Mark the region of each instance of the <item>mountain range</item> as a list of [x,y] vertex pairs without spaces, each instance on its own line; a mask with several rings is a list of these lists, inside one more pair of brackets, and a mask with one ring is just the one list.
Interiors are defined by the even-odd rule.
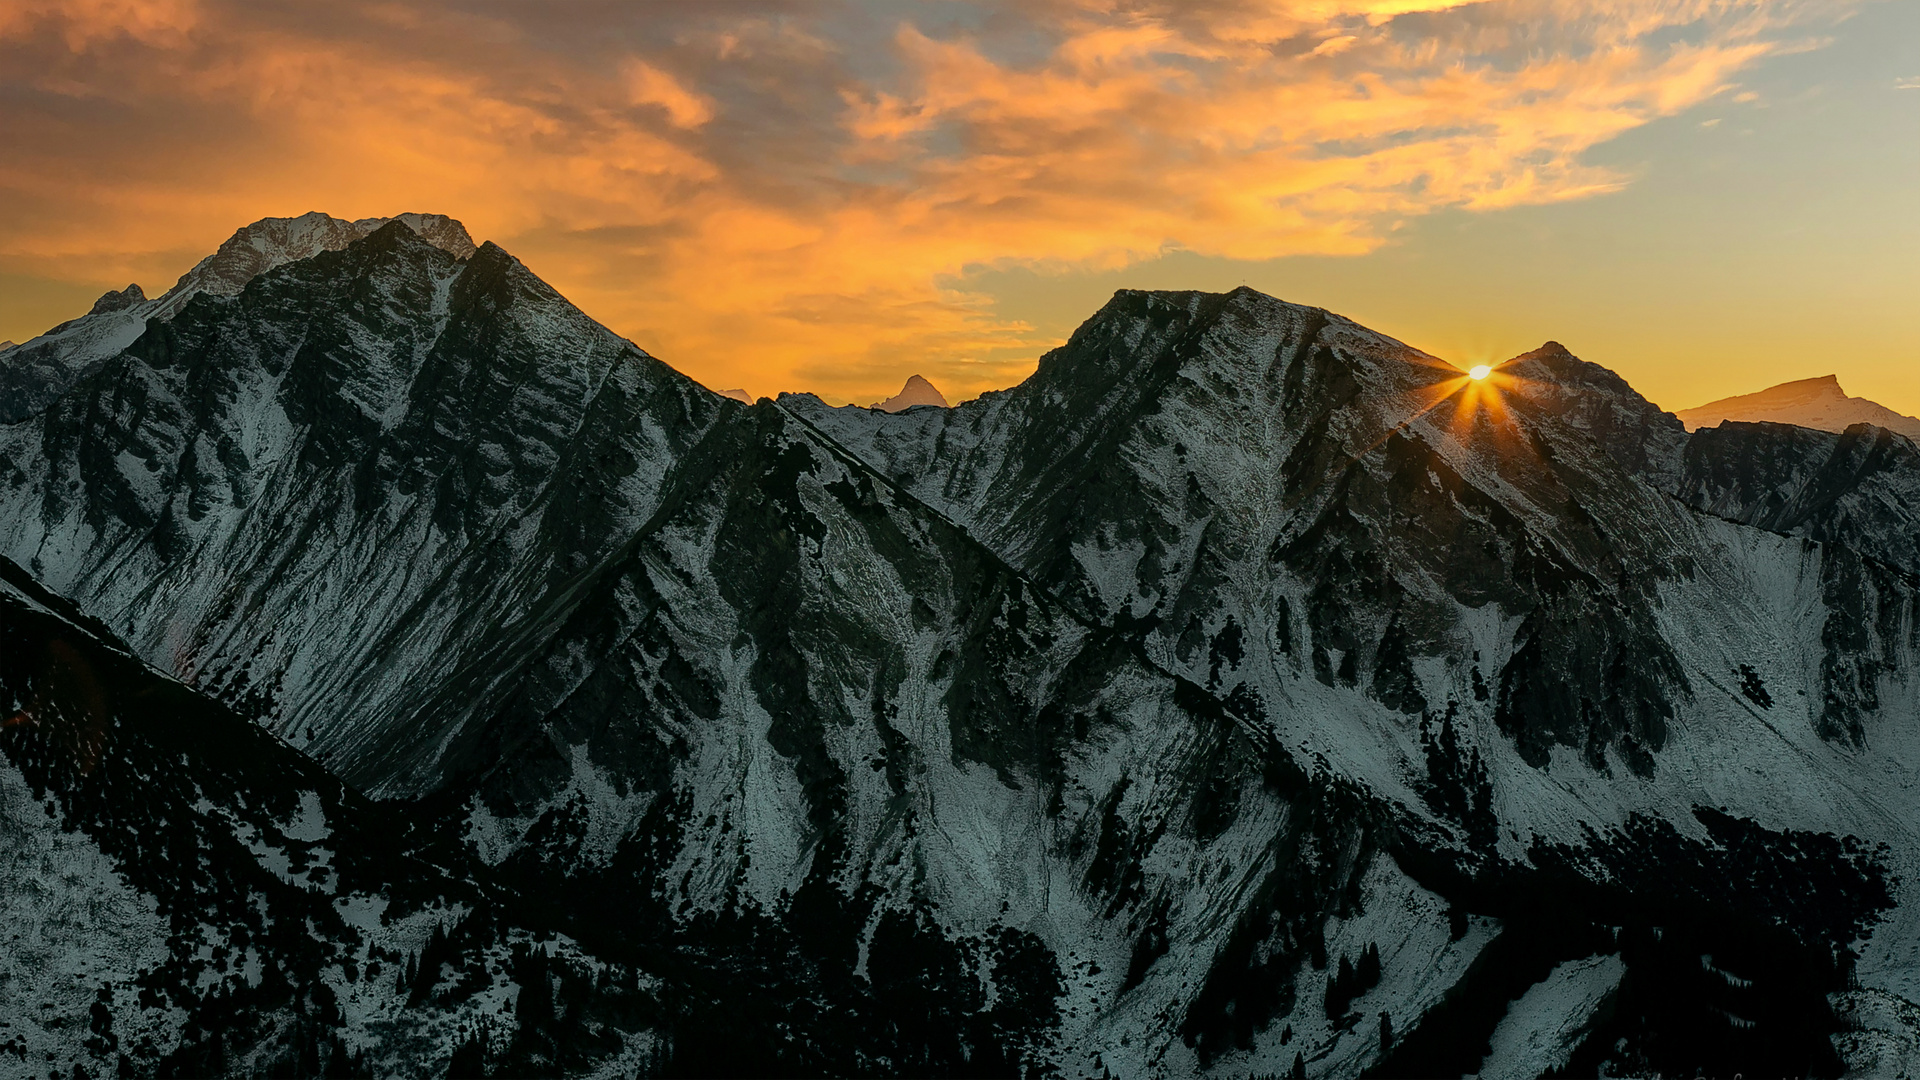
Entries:
[[1441,360],[1331,313],[1255,293],[1119,292],[1021,385],[950,408],[833,408],[806,394],[748,403],[709,391],[581,313],[504,250],[433,214],[352,222],[311,215],[250,225],[157,301],[132,288],[5,356],[0,461],[1,878],[17,914],[0,979],[0,1059],[65,1075],[1538,1075],[1548,1072],[1894,1075],[1920,1068],[1920,670],[1920,448],[1895,430],[1730,422],[1695,430],[1553,342],[1472,383]]

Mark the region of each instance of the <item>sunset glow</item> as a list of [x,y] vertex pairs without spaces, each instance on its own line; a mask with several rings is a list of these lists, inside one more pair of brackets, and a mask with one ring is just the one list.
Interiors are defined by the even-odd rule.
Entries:
[[1483,364],[1470,368],[1468,374],[1470,378],[1477,381],[1486,379],[1491,373],[1491,367]]
[[[0,136],[0,339],[24,340],[133,280],[155,295],[240,225],[266,215],[448,213],[515,254],[593,316],[715,389],[814,390],[835,401],[877,401],[918,371],[956,401],[1019,381],[1117,286],[1227,289],[1243,281],[1286,299],[1331,308],[1432,350],[1509,356],[1556,335],[1674,408],[1804,372],[1807,321],[1776,325],[1796,305],[1695,272],[1681,296],[1616,265],[1672,231],[1632,201],[1703,154],[1739,154],[1731,128],[1789,121],[1827,54],[1899,33],[1854,29],[1899,7],[1854,0],[1277,0],[1273,3],[974,5],[267,5],[263,4],[0,1]],[[1917,412],[1916,330],[1889,314],[1820,321],[1849,388]],[[1865,295],[1899,295],[1916,284],[1898,221],[1877,229],[1825,229],[1832,243],[1884,245],[1886,256],[1831,255],[1872,279]],[[1526,233],[1569,223],[1602,239],[1560,244],[1601,286],[1550,286]],[[1901,120],[1920,99],[1888,75],[1880,92],[1899,113],[1872,145],[1920,145]],[[1777,293],[1827,286],[1804,252]],[[1753,194],[1750,220],[1775,230],[1795,212]],[[1463,269],[1438,280],[1423,263],[1445,258]],[[1728,176],[1767,177],[1777,168],[1741,163]],[[1551,292],[1504,300],[1493,286]],[[1713,206],[1746,208],[1737,187]]]

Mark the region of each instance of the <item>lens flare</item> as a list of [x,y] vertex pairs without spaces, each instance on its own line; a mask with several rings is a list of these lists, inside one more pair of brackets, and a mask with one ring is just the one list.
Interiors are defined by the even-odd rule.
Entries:
[[1476,380],[1484,380],[1490,375],[1492,370],[1490,366],[1482,364],[1474,366],[1468,370],[1468,374],[1471,379]]

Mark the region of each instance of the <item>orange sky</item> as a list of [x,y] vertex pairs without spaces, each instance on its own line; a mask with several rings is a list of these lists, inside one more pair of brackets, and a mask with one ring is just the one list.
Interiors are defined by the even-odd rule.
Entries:
[[[1812,176],[1798,193],[1773,190],[1798,167],[1768,140],[1838,100],[1857,123],[1862,154],[1915,137],[1920,55],[1891,57],[1886,73],[1841,66],[1850,49],[1888,49],[1887,13],[1920,5],[1852,0],[1286,0],[1271,3],[767,4],[223,5],[182,0],[0,0],[0,338],[24,339],[132,279],[155,295],[241,223],[316,209],[349,218],[418,210],[448,213],[512,251],[592,315],[708,385],[871,402],[920,371],[957,399],[1015,382],[1116,286],[1258,288],[1337,310],[1463,363],[1514,354],[1550,336],[1617,370],[1669,408],[1834,370],[1851,392],[1920,413],[1920,332],[1897,309],[1916,292],[1911,158],[1863,163],[1853,210],[1889,219],[1814,245],[1769,242],[1774,225],[1816,222],[1845,172]],[[1828,293],[1860,310],[1785,320],[1794,298]],[[1726,157],[1734,165],[1690,188],[1679,179]]]

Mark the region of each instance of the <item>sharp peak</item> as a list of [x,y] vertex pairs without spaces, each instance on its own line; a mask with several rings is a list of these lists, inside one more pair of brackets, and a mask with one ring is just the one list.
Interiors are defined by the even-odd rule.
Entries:
[[130,283],[122,290],[109,290],[97,299],[88,314],[97,314],[122,310],[148,300],[138,283]]
[[481,243],[465,261],[472,267],[494,267],[498,272],[519,273],[539,282],[542,286],[551,289],[550,285],[540,278],[517,257],[493,241],[489,240]]
[[945,396],[926,378],[916,373],[906,379],[900,392],[869,407],[891,412],[903,410],[914,405],[936,405],[944,408],[950,405]]
[[1562,358],[1579,359],[1572,351],[1556,340],[1550,339],[1534,349],[1520,354],[1510,359],[1507,363],[1513,363],[1530,360]]

